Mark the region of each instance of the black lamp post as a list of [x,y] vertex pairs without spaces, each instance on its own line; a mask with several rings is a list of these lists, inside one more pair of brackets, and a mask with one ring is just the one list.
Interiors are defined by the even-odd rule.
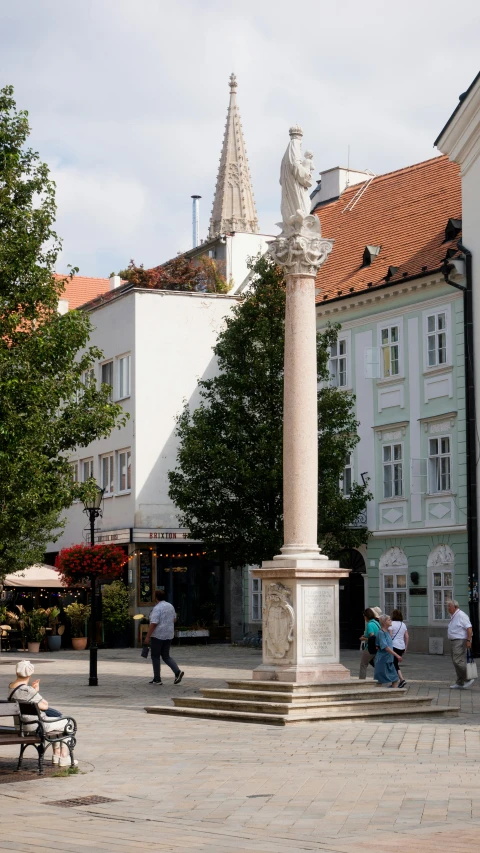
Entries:
[[[98,651],[96,635],[96,624],[97,620],[96,605],[96,574],[90,573],[91,593],[91,630],[90,657],[89,686],[98,686],[97,667],[97,657]],[[84,511],[89,518],[90,526],[90,545],[93,547],[95,543],[95,519],[102,515],[101,503],[103,498],[104,489],[99,488],[95,482],[95,487],[84,501]]]

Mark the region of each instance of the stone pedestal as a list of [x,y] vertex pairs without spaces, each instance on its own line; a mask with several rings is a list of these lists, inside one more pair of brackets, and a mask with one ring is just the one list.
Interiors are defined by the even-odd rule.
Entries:
[[348,576],[348,570],[339,568],[338,562],[326,560],[285,560],[264,561],[261,568],[253,571],[251,575],[262,579],[263,601],[263,663],[253,671],[253,679],[263,681],[273,680],[283,682],[316,683],[348,680],[351,672],[339,663],[339,579]]

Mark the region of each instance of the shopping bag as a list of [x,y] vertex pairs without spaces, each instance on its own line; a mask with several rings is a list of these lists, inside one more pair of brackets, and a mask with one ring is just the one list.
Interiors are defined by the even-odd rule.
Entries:
[[477,666],[476,662],[473,658],[473,656],[470,650],[467,650],[467,680],[475,679],[478,677]]

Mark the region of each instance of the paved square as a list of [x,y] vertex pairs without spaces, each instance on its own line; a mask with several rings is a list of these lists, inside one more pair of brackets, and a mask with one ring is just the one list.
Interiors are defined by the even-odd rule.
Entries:
[[[452,853],[478,850],[480,833],[480,785],[478,766],[480,751],[480,687],[465,691],[449,691],[454,672],[448,657],[410,655],[403,666],[411,694],[433,696],[436,703],[456,705],[461,709],[459,717],[419,717],[412,720],[296,724],[285,728],[146,715],[144,705],[165,702],[174,694],[192,695],[204,686],[222,686],[226,678],[248,678],[262,656],[255,650],[223,646],[174,646],[174,656],[186,673],[184,681],[175,688],[172,673],[162,666],[163,687],[150,686],[151,664],[141,659],[139,650],[102,650],[99,655],[99,688],[88,688],[88,653],[60,652],[37,666],[42,691],[54,706],[77,718],[79,729],[77,754],[82,772],[69,778],[46,778],[0,786],[0,851],[83,852],[88,851],[170,851],[192,853],[275,853],[371,851],[413,853],[437,853],[440,843]],[[5,697],[14,670],[7,653],[0,657],[0,696]],[[115,800],[107,803],[64,808],[53,802],[94,795]],[[358,655],[354,652],[343,654],[342,661],[357,675]],[[16,748],[9,747],[1,755],[16,755]]]

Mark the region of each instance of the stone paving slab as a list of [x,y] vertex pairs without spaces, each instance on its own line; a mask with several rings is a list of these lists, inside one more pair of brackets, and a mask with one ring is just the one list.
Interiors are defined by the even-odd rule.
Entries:
[[[169,701],[173,695],[198,695],[201,687],[222,687],[226,680],[248,678],[260,659],[259,651],[223,646],[181,646],[172,652],[186,673],[183,683],[175,687],[169,670],[163,671],[164,687],[150,687],[151,664],[140,659],[138,650],[101,651],[99,655],[99,688],[88,688],[88,653],[60,652],[37,666],[42,692],[54,706],[76,717],[79,728],[77,753],[81,772],[75,777],[39,779],[0,786],[0,850],[35,851],[175,851],[223,853],[276,853],[310,851],[345,853],[358,849],[412,853],[437,853],[441,843],[452,853],[477,850],[480,833],[480,687],[467,691],[449,691],[454,674],[449,658],[410,655],[403,666],[412,696],[431,696],[435,702],[459,708],[459,717],[355,722],[346,721],[299,724],[291,729],[146,715],[142,708],[148,703]],[[110,797],[118,802],[64,809],[53,805],[53,801],[91,795]],[[3,664],[0,670],[0,697],[4,697],[12,674]],[[342,662],[357,672],[358,654],[348,653]],[[17,754],[11,746],[0,754],[6,758]]]

